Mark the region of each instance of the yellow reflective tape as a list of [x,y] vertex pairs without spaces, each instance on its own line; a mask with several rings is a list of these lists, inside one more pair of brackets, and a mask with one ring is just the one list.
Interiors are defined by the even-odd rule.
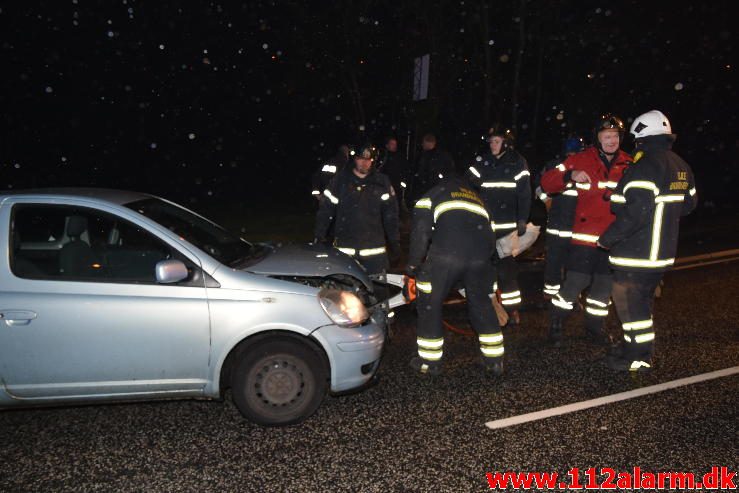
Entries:
[[633,361],[630,367],[630,371],[636,371],[640,368],[643,367],[647,368],[651,368],[651,366],[649,363],[642,361]]
[[359,250],[359,255],[362,256],[370,256],[382,254],[386,252],[386,247],[378,247],[376,248],[372,248]]
[[556,166],[556,169],[562,172],[566,171],[566,169],[563,163],[561,163]]
[[338,204],[339,203],[339,199],[334,196],[327,188],[323,193],[330,201],[330,202],[334,204]]
[[430,198],[422,198],[417,201],[415,205],[416,208],[426,208],[430,209],[432,206],[432,202]]
[[449,201],[439,204],[434,210],[434,222],[436,222],[439,216],[444,213],[451,210],[465,210],[479,215],[483,217],[487,220],[489,220],[489,215],[483,206],[469,202],[456,200],[454,201]]
[[443,351],[426,351],[419,348],[418,351],[418,355],[422,358],[426,360],[433,361],[437,361],[441,359],[443,355]]
[[624,323],[622,324],[623,330],[627,331],[631,331],[645,329],[653,327],[653,319],[648,319],[644,320]]
[[690,195],[693,196],[697,193],[697,191],[695,187],[694,187],[690,189],[689,192]]
[[606,309],[599,309],[588,306],[587,308],[586,306],[586,312],[591,314],[591,315],[604,317],[608,315],[610,310]]
[[554,305],[560,308],[567,310],[572,310],[573,308],[573,304],[563,299],[560,294],[557,294],[551,301]]
[[576,188],[584,190],[588,190],[591,188],[591,184],[589,183],[576,183],[575,186]]
[[478,171],[474,166],[470,166],[468,170],[478,178],[482,177],[481,176],[481,175]]
[[335,173],[336,173],[337,169],[337,167],[333,165],[329,165],[327,164],[323,166],[322,171],[322,172]]
[[390,194],[389,193],[385,193],[381,195],[381,200],[385,201],[389,199],[390,198]]
[[611,202],[620,203],[626,203],[626,199],[623,195],[613,194],[610,196],[610,200]]
[[417,339],[417,345],[426,349],[439,349],[443,346],[444,340],[443,338],[439,338],[431,339],[419,337]]
[[501,347],[493,347],[495,348],[481,346],[480,349],[484,356],[489,357],[498,357],[503,355],[504,353],[504,347],[500,346]]
[[495,231],[517,227],[517,223],[499,223],[491,222],[492,227],[494,232]]
[[661,260],[651,260],[627,258],[615,257],[609,256],[609,260],[611,264],[616,265],[629,267],[658,268],[669,266],[674,264],[675,260],[674,258]]
[[480,334],[478,337],[480,343],[487,344],[497,344],[503,342],[503,336],[502,331],[494,334]]
[[510,292],[502,293],[501,294],[501,298],[503,299],[517,297],[521,296],[521,291],[519,290]]
[[310,193],[313,195],[319,195],[322,193],[318,190],[314,190]]
[[617,186],[617,182],[611,181],[599,181],[598,184],[598,188],[600,189],[611,188],[611,189],[616,187]]
[[427,294],[432,292],[432,286],[431,282],[416,282],[416,286],[418,290]]
[[522,298],[518,297],[520,298],[516,298],[501,300],[501,304],[506,306],[511,305],[518,304],[522,302]]
[[671,195],[662,195],[655,198],[655,203],[680,202],[683,202],[685,197],[686,196],[682,195],[673,194]]
[[569,189],[562,192],[562,195],[567,196],[572,196],[577,197],[577,191],[573,189]]
[[609,305],[609,303],[600,301],[595,299],[590,298],[586,298],[586,302],[597,306],[604,307],[608,307]]
[[524,170],[522,171],[514,177],[514,180],[517,181],[523,177],[526,176],[530,176],[530,172],[528,170]]
[[624,335],[624,340],[627,342],[631,343],[632,341],[631,337],[629,335],[625,334]]
[[658,257],[660,245],[662,224],[664,209],[664,203],[658,203],[655,208],[653,225],[652,240],[649,259],[652,261],[656,261]]
[[650,181],[639,180],[635,180],[630,182],[625,186],[623,190],[624,195],[628,189],[633,188],[640,188],[650,190],[654,193],[655,196],[659,195],[659,189],[655,183]]
[[599,236],[580,233],[573,233],[572,235],[572,239],[575,240],[587,242],[592,243],[596,243],[599,237]]
[[483,182],[480,187],[487,188],[516,188],[516,183],[514,182]]
[[348,255],[353,256],[356,254],[356,250],[353,248],[348,248],[336,247],[336,249]]
[[652,341],[655,339],[655,335],[654,331],[649,333],[641,334],[635,336],[634,338],[634,342],[637,343],[644,343]]

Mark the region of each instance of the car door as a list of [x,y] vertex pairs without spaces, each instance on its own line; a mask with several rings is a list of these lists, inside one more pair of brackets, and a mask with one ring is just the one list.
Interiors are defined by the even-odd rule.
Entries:
[[[20,203],[0,209],[1,224],[8,228],[9,256],[0,271],[2,278],[0,291],[0,377],[7,392],[20,399],[118,398],[148,395],[199,395],[206,384],[209,363],[210,329],[206,290],[197,257],[159,237],[140,224],[100,208],[37,203]],[[184,281],[170,285],[158,284],[155,277],[155,263],[171,257],[186,262],[190,276]],[[69,240],[54,251],[43,244],[56,242],[60,236]]]

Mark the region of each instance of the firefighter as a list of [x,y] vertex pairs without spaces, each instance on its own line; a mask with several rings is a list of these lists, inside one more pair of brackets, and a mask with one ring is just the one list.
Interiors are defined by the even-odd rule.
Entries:
[[[558,293],[564,278],[564,271],[566,256],[572,233],[572,228],[577,200],[577,191],[572,183],[568,183],[564,191],[548,195],[542,190],[540,185],[536,187],[536,195],[546,205],[547,213],[547,219],[545,245],[544,296],[549,300]],[[542,174],[556,167],[566,158],[584,150],[584,142],[582,137],[574,136],[566,139],[563,145],[562,158],[554,159],[545,164]]]
[[[467,177],[478,190],[492,216],[494,230],[497,237],[501,238],[514,232],[521,236],[526,232],[526,226],[531,207],[532,196],[528,166],[525,158],[513,148],[514,136],[510,130],[494,128],[489,131],[486,140],[490,149],[481,156],[476,156],[476,163],[468,168]],[[497,269],[501,303],[509,314],[508,326],[520,324],[518,309],[521,305],[522,299],[518,281],[518,267],[513,255],[498,260]]]
[[693,173],[689,165],[670,149],[677,137],[672,132],[670,123],[663,113],[654,109],[636,118],[629,129],[635,140],[634,164],[624,176],[610,199],[616,219],[598,240],[599,245],[610,250],[609,261],[614,273],[613,302],[622,325],[624,341],[618,351],[608,357],[608,365],[612,370],[638,372],[652,369],[655,337],[652,310],[655,290],[667,269],[674,263],[677,243],[680,217],[689,214],[697,205],[697,197]]
[[566,277],[559,292],[551,300],[549,338],[555,347],[561,345],[563,321],[572,311],[581,293],[588,288],[585,306],[585,323],[587,336],[596,344],[608,345],[610,341],[604,328],[609,309],[612,281],[607,253],[597,247],[597,240],[615,218],[610,209],[609,197],[632,158],[620,148],[624,132],[624,122],[615,115],[607,114],[600,117],[594,129],[594,141],[596,145],[567,158],[563,163],[544,173],[541,180],[542,189],[548,194],[563,193],[573,184],[578,193],[570,245],[566,263]]
[[323,192],[316,218],[314,242],[325,243],[332,223],[334,227],[333,247],[353,257],[371,274],[379,274],[388,269],[389,264],[388,253],[393,261],[400,256],[398,205],[394,190],[387,176],[374,170],[372,165],[376,157],[376,148],[366,144],[355,153],[353,166],[349,166],[333,178]]
[[471,324],[477,334],[485,372],[498,377],[503,374],[503,337],[491,300],[495,275],[494,267],[490,260],[495,248],[495,239],[489,213],[480,197],[465,179],[452,174],[448,174],[415,203],[407,273],[416,278],[418,324],[417,329],[418,355],[411,359],[411,367],[423,373],[438,374],[441,369],[443,346],[442,305],[452,287],[461,282],[465,288]]
[[312,189],[311,193],[314,198],[320,201],[323,191],[334,176],[345,168],[348,163],[350,155],[350,149],[348,145],[343,144],[338,147],[336,154],[321,165],[321,168],[314,173],[312,177]]

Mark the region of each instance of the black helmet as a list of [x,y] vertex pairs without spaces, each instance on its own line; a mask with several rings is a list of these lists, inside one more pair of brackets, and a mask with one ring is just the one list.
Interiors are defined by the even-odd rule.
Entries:
[[597,136],[600,131],[610,129],[616,129],[619,133],[620,137],[622,137],[625,131],[625,127],[624,123],[618,116],[608,113],[607,114],[601,115],[596,124],[595,129],[595,139],[597,142]]
[[502,127],[494,127],[489,129],[487,136],[485,139],[489,144],[493,137],[501,137],[503,140],[503,149],[508,149],[506,148],[512,147],[515,141],[515,137],[513,133],[510,129]]
[[360,158],[369,159],[375,161],[377,157],[378,153],[377,148],[373,145],[368,143],[363,145],[358,148],[354,154],[353,154],[355,158]]

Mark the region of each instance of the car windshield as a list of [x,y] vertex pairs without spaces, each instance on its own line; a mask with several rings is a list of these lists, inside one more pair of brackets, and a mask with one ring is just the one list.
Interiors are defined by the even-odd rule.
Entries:
[[155,221],[210,255],[221,263],[230,267],[242,266],[262,255],[264,249],[258,245],[254,245],[231,233],[224,228],[201,216],[189,210],[170,202],[155,198],[149,198],[125,204],[125,206]]

